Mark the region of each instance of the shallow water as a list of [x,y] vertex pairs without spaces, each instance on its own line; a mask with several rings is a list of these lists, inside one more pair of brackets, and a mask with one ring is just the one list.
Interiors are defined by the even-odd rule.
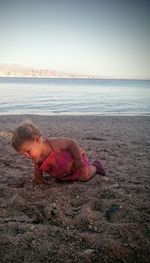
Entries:
[[150,80],[108,80],[86,79],[60,79],[16,78],[0,78],[0,114],[39,114],[43,115],[64,114],[70,114],[74,115],[79,114],[117,115],[150,115]]

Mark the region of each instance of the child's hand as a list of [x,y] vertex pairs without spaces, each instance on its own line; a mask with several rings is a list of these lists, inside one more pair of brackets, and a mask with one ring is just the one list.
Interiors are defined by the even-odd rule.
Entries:
[[36,178],[36,177],[33,179],[35,184],[38,185],[45,183],[44,182],[43,178]]

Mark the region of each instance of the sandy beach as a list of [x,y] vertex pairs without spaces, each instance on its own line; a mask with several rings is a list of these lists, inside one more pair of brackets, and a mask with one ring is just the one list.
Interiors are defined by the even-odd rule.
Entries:
[[[0,116],[0,234],[0,263],[43,263],[47,262],[84,263],[99,262],[106,263],[111,262],[126,263],[135,262],[140,263],[150,262],[150,256],[149,222],[150,216],[149,212],[150,172],[150,117],[123,116],[119,117],[87,116]],[[78,182],[70,183],[58,183],[52,177],[47,178],[49,184],[42,189],[33,182],[33,166],[32,162],[14,151],[10,143],[12,131],[24,119],[31,119],[36,123],[46,137],[62,136],[74,138],[87,152],[90,160],[101,159],[106,171],[107,176],[103,177],[97,174],[93,179],[85,183]]]

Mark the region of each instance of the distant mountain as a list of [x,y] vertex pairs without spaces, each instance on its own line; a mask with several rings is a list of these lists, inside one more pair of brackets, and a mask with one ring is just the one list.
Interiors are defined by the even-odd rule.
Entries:
[[89,78],[89,76],[85,75],[73,74],[69,73],[65,73],[53,70],[47,69],[39,69],[25,66],[13,64],[12,65],[6,64],[0,64],[0,77],[28,77],[43,78],[41,77],[50,78]]

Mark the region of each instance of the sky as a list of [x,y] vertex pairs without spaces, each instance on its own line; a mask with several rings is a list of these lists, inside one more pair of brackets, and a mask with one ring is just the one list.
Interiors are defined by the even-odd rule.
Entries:
[[105,78],[131,78],[150,79],[150,1],[148,0],[91,0],[40,0],[2,0],[0,3],[0,63],[25,65],[37,68],[44,68],[66,72],[93,75]]

